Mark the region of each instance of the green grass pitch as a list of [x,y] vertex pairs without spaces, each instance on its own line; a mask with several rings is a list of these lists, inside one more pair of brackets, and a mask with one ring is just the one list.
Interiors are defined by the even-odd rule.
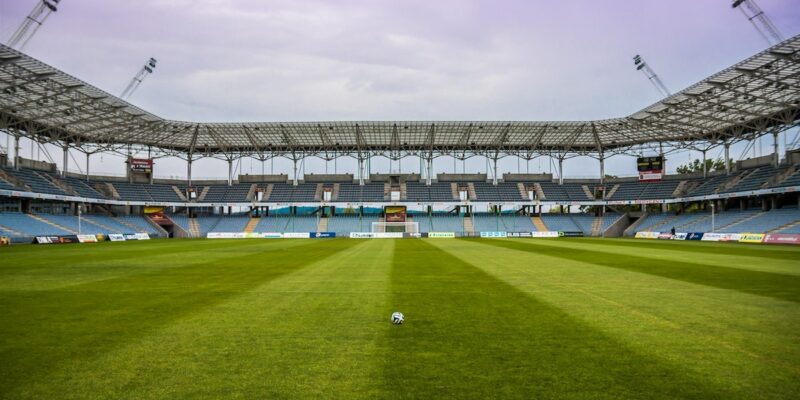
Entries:
[[[338,240],[183,240],[52,246],[17,246],[0,250],[0,398],[62,399],[81,398],[138,399],[240,398],[245,399],[292,398],[518,398],[667,399],[676,398],[763,399],[800,397],[800,249],[776,246],[613,239],[440,239]],[[407,322],[399,327],[389,323],[392,311],[403,311]]]

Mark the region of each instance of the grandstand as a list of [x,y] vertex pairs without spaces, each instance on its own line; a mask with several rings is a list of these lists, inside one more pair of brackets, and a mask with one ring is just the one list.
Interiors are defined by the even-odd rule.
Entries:
[[[574,156],[591,156],[602,161],[614,155],[646,152],[657,147],[674,151],[704,143],[706,150],[754,140],[798,126],[800,89],[786,78],[785,85],[774,85],[769,76],[796,76],[800,68],[796,55],[800,49],[800,37],[793,37],[627,117],[593,121],[457,121],[449,122],[377,121],[367,122],[201,123],[167,120],[140,109],[25,54],[0,45],[0,83],[7,88],[27,80],[26,89],[0,97],[0,129],[13,135],[15,145],[0,156],[0,231],[20,242],[41,235],[148,233],[155,236],[203,237],[211,233],[293,232],[335,232],[341,235],[370,230],[374,222],[384,221],[379,209],[388,204],[406,205],[421,232],[452,232],[467,236],[488,232],[554,232],[609,237],[663,230],[694,232],[793,232],[797,231],[800,183],[800,151],[794,150],[728,163],[725,170],[683,175],[665,175],[655,181],[630,178],[569,179],[563,176],[563,162]],[[151,169],[134,170],[133,155],[146,149],[148,156],[182,155],[184,159],[219,156],[229,161],[257,155],[263,160],[300,153],[305,158],[333,153],[357,159],[357,173],[298,176],[298,157],[294,157],[293,175],[232,176],[230,167],[227,179],[192,181],[191,162],[187,162],[187,179],[158,179]],[[25,159],[19,153],[20,138],[51,141],[56,137],[65,149],[96,152],[124,143],[131,155],[126,178],[69,173],[67,156],[63,165]],[[501,174],[495,161],[501,157],[551,156],[559,161],[556,174]],[[482,156],[494,167],[486,174],[432,174],[433,159],[458,152],[464,157]],[[370,157],[388,155],[394,160],[413,154],[420,158],[420,174],[365,172]],[[84,115],[81,107],[64,114],[57,102],[36,102],[36,95],[55,87],[74,93],[63,104],[78,101],[93,105],[94,115]],[[103,120],[102,129],[80,122],[85,119]],[[744,89],[753,95],[746,100],[735,94]],[[705,111],[710,104],[720,105],[710,114]],[[111,131],[116,143],[105,142]],[[59,120],[47,116],[60,114]]]

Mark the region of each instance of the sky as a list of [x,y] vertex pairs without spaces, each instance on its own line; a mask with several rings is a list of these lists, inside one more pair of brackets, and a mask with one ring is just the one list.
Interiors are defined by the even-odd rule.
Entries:
[[[626,116],[659,100],[661,95],[633,65],[632,56],[640,53],[672,92],[678,91],[768,47],[766,42],[729,0],[564,0],[560,1],[490,0],[234,0],[63,0],[23,51],[30,55],[110,93],[119,94],[150,56],[158,60],[157,68],[131,97],[130,102],[163,118],[207,122],[354,120],[589,120]],[[785,38],[800,34],[800,8],[797,0],[757,0]],[[0,0],[0,40],[6,41],[39,0]],[[554,167],[546,157],[518,165],[517,159],[505,158],[499,164],[501,172],[550,172]],[[578,157],[565,162],[565,177],[598,176],[598,161]],[[108,155],[92,157],[92,173],[124,174],[122,158]],[[225,177],[226,169],[220,160],[203,160],[193,165],[193,177]],[[620,156],[606,162],[607,174],[635,175],[635,158]],[[184,161],[165,159],[156,161],[156,176],[186,176]],[[418,171],[419,160],[408,158],[400,164],[376,159],[372,172],[393,170]],[[457,171],[486,172],[486,160],[476,158],[454,164]],[[307,161],[305,172],[333,172],[334,162]],[[280,159],[264,166],[266,172],[291,173],[290,162]],[[261,173],[262,163],[245,159],[236,165],[241,173]],[[667,163],[670,170],[700,154],[687,152],[670,156]],[[355,172],[356,161],[344,158],[336,163],[336,172]],[[454,172],[453,159],[436,161],[435,172]],[[84,169],[85,157],[76,152],[70,169]],[[23,143],[22,156],[30,157],[30,144]],[[50,149],[53,160],[60,160],[60,152]],[[34,157],[45,157],[37,148]],[[735,147],[732,156],[741,156]]]

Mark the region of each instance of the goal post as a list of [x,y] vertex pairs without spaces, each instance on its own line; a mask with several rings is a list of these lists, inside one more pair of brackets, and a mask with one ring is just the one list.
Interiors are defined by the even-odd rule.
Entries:
[[419,233],[419,222],[385,222],[381,221],[379,222],[372,222],[372,232],[375,233],[395,232],[410,233]]

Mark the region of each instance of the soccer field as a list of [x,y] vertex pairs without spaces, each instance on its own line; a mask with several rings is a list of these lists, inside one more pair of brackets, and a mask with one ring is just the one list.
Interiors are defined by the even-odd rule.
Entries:
[[[789,247],[691,242],[579,239],[520,239],[288,240],[181,240],[52,246],[20,246],[0,250],[0,398],[171,398],[557,398],[742,398],[798,398],[800,383],[800,249]],[[406,314],[405,325],[393,326],[388,319],[394,310]]]

